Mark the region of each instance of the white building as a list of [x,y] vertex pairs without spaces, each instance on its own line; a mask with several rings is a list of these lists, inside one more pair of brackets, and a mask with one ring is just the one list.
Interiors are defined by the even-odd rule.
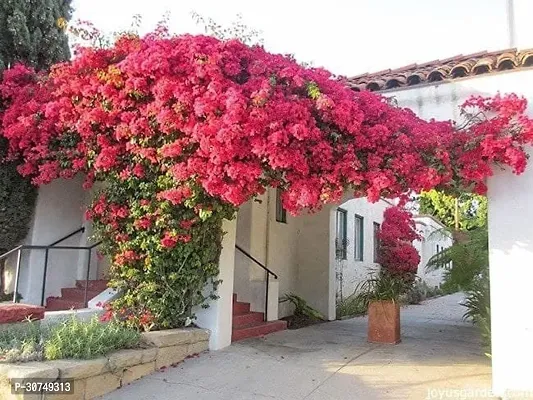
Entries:
[[443,281],[443,273],[442,269],[428,271],[426,268],[427,264],[431,257],[449,247],[453,244],[453,239],[451,235],[444,225],[437,219],[430,215],[418,215],[414,217],[417,229],[422,239],[414,241],[414,247],[418,250],[421,259],[418,267],[417,276],[431,288],[439,287]]
[[[274,322],[292,313],[291,305],[286,303],[278,304],[279,297],[287,293],[296,293],[330,320],[336,319],[336,303],[339,291],[352,292],[356,284],[368,277],[368,273],[376,267],[376,232],[383,219],[383,211],[393,203],[383,200],[372,204],[363,199],[346,199],[342,205],[327,205],[318,213],[292,217],[282,208],[277,189],[270,189],[263,195],[246,203],[240,208],[236,221],[227,222],[224,248],[221,258],[221,277],[224,281],[219,290],[220,298],[209,310],[198,309],[199,323],[214,330],[212,348],[219,348],[228,345],[234,339],[267,333],[285,327],[284,323]],[[84,219],[84,209],[92,195],[82,189],[81,177],[72,180],[59,180],[40,188],[35,212],[25,244],[37,246],[49,245],[73,233],[46,253],[45,249],[27,249],[22,252],[18,282],[18,290],[26,303],[43,304],[50,310],[56,310],[85,307],[83,279],[89,278],[88,301],[103,289],[99,280],[107,278],[108,263],[97,256],[97,248],[76,248],[91,246],[91,224]],[[15,252],[8,261],[7,275],[8,291],[15,288],[17,256]],[[46,264],[46,285],[42,290]],[[265,312],[270,323],[263,321]],[[242,314],[233,318],[233,311]]]
[[[495,173],[488,181],[489,231],[492,344],[493,390],[498,395],[520,397],[521,390],[530,394],[533,389],[531,377],[531,365],[533,358],[533,316],[531,309],[533,302],[529,294],[533,273],[533,209],[530,205],[533,200],[533,167],[529,165],[523,176],[515,176],[505,169],[495,168]],[[351,83],[355,90],[367,89],[381,92],[385,96],[394,98],[399,106],[409,108],[422,118],[460,121],[459,106],[471,95],[492,96],[498,93],[514,93],[525,96],[529,103],[529,115],[533,115],[533,91],[528,83],[533,79],[533,50],[518,51],[509,49],[492,53],[483,52],[420,64],[415,64],[402,68],[352,78]]]

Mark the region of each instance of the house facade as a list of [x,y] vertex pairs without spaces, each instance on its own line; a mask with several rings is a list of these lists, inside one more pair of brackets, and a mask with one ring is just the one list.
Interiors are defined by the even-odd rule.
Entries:
[[[531,379],[531,361],[533,357],[533,316],[531,312],[530,283],[533,276],[533,207],[533,168],[530,162],[525,173],[517,177],[508,170],[496,166],[493,176],[488,181],[489,266],[490,270],[493,391],[496,395],[512,398],[529,398],[533,390],[533,383]],[[525,97],[529,104],[528,115],[533,115],[533,91],[528,83],[533,79],[533,50],[507,49],[495,52],[484,52],[434,61],[352,78],[350,83],[355,90],[373,90],[393,99],[401,107],[407,107],[424,119],[454,120],[460,123],[463,118],[459,111],[459,106],[472,95],[493,96],[499,93],[515,93]]]
[[[378,232],[385,209],[394,204],[386,199],[371,204],[365,199],[351,199],[347,197],[339,204],[326,205],[320,212],[293,217],[283,209],[277,189],[271,188],[264,194],[240,206],[235,220],[227,222],[223,251],[220,259],[222,284],[219,289],[220,299],[212,303],[210,308],[196,310],[199,325],[213,329],[212,348],[219,348],[229,345],[232,340],[268,333],[286,327],[278,320],[293,313],[290,303],[279,303],[279,298],[290,292],[300,296],[328,320],[336,320],[336,307],[338,298],[353,293],[357,284],[366,279],[369,273],[379,268],[377,261]],[[108,261],[98,255],[98,247],[91,237],[91,225],[84,217],[84,211],[94,193],[83,191],[82,178],[70,180],[59,180],[41,187],[30,231],[24,243],[31,246],[46,246],[55,243],[54,247],[47,249],[36,248],[22,250],[17,278],[17,253],[12,254],[7,263],[6,276],[8,292],[17,289],[25,303],[42,304],[50,311],[91,306],[90,300],[104,290],[105,280],[108,276]],[[88,279],[88,304],[85,304],[84,282]]]

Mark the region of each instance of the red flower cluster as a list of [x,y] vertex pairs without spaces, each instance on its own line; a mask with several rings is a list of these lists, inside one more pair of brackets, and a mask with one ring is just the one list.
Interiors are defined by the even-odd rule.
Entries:
[[[433,188],[483,191],[493,163],[509,165],[516,174],[524,171],[526,160],[524,146],[533,142],[533,123],[525,114],[525,100],[514,96],[470,100],[462,111],[479,110],[488,118],[472,118],[460,130],[449,122],[423,121],[409,110],[396,108],[378,95],[368,92],[355,93],[325,70],[303,67],[288,57],[268,53],[260,46],[249,47],[235,40],[221,41],[211,37],[186,35],[168,38],[163,28],[143,38],[128,36],[119,39],[111,49],[80,49],[72,62],[58,64],[48,73],[38,73],[19,64],[5,72],[0,87],[0,133],[9,141],[9,157],[22,160],[18,171],[38,185],[84,173],[86,189],[96,181],[106,181],[106,187],[86,215],[93,220],[116,267],[132,268],[126,273],[115,267],[117,283],[127,290],[152,296],[154,313],[169,326],[183,320],[192,303],[161,316],[170,303],[180,307],[183,299],[161,300],[160,309],[155,300],[169,295],[155,270],[165,270],[178,286],[192,280],[179,278],[186,269],[171,274],[167,268],[182,264],[205,268],[183,293],[201,293],[206,282],[217,275],[218,235],[207,231],[210,226],[220,230],[219,219],[232,217],[235,208],[272,186],[281,188],[284,207],[293,214],[339,200],[347,189],[374,202],[381,197],[396,197]],[[416,260],[406,236],[396,256],[383,259],[395,268],[412,269]],[[138,308],[143,309],[144,295],[138,295]],[[383,243],[389,240],[385,224]],[[396,237],[403,237],[404,231],[398,230]],[[197,257],[196,264],[187,257]]]
[[415,223],[410,212],[400,207],[396,206],[387,208],[384,213],[384,217],[379,234],[380,241],[379,260],[381,266],[390,272],[397,274],[409,273],[416,274],[420,260],[420,255],[413,245],[413,241],[421,238],[417,232]]
[[141,38],[123,38],[111,49],[83,49],[73,62],[56,66],[49,75],[37,75],[29,69],[19,65],[6,72],[0,90],[5,103],[9,105],[2,115],[3,134],[9,139],[11,155],[22,157],[21,174],[32,177],[36,184],[47,183],[58,177],[70,177],[82,170],[91,180],[109,174],[143,177],[146,165],[156,165],[174,178],[175,187],[159,195],[176,205],[190,194],[182,185],[189,179],[199,183],[208,194],[237,206],[276,183],[282,187],[285,207],[294,214],[305,208],[317,209],[325,202],[338,200],[344,190],[353,189],[356,196],[368,196],[370,200],[438,187],[448,187],[453,180],[464,187],[484,191],[484,178],[491,174],[490,163],[500,162],[511,166],[518,173],[523,171],[526,157],[521,146],[533,140],[533,124],[524,114],[525,100],[513,96],[471,100],[468,105],[496,115],[457,133],[449,122],[422,121],[410,111],[393,107],[379,96],[368,92],[354,93],[324,70],[303,68],[289,58],[267,53],[262,47],[248,47],[237,41],[223,41],[203,36],[161,37],[154,34]]

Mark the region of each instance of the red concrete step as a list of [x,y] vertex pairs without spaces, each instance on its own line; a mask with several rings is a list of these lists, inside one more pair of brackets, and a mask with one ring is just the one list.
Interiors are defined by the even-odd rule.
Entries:
[[[88,290],[101,292],[107,289],[108,285],[108,280],[89,280],[88,283]],[[76,283],[76,287],[80,289],[85,289],[85,280],[77,280]]]
[[74,309],[79,309],[84,308],[83,302],[74,301],[72,300],[64,299],[57,297],[48,297],[46,304],[46,311],[56,311]]
[[250,312],[245,314],[235,315],[233,317],[233,322],[232,324],[233,328],[242,327],[250,325],[259,322],[263,322],[264,318],[264,313],[256,312]]
[[236,341],[254,337],[259,337],[271,333],[283,330],[285,330],[287,326],[287,321],[279,321],[260,322],[241,327],[233,328],[232,335],[232,341]]
[[[85,297],[85,290],[80,288],[61,288],[61,298],[66,300],[70,300],[80,302],[84,302]],[[98,295],[102,291],[92,290],[88,290],[87,299],[90,300]]]
[[234,316],[237,315],[245,314],[250,312],[250,303],[240,302],[236,301],[234,302],[233,303],[233,314]]

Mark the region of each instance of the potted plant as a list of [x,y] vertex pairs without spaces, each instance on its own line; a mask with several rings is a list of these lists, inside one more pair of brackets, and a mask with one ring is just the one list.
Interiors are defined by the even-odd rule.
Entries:
[[413,241],[420,238],[410,212],[399,206],[386,208],[384,218],[378,234],[379,241],[378,258],[381,267],[378,273],[373,275],[362,284],[362,295],[368,305],[368,342],[385,343],[396,344],[400,342],[400,312],[399,297],[411,290],[420,260],[419,253],[413,245]]
[[405,276],[401,276],[383,270],[379,272],[371,274],[371,277],[362,283],[359,295],[364,302],[368,305],[368,341],[374,343],[398,344],[401,340],[400,333],[400,306],[399,297],[408,290],[411,284]]

